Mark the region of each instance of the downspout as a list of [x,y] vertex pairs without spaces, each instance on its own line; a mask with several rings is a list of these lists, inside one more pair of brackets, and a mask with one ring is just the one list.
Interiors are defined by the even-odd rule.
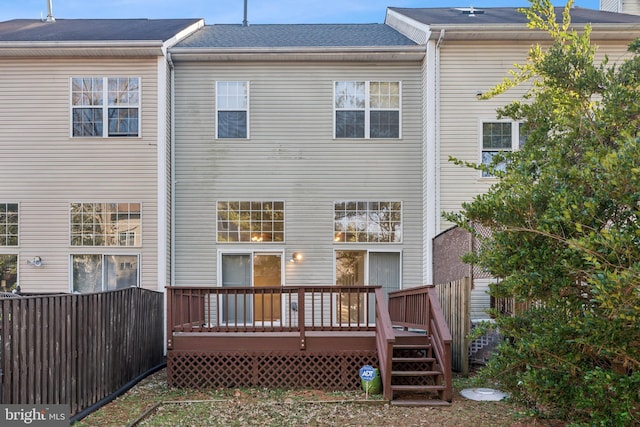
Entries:
[[[169,246],[170,254],[170,278],[169,286],[173,286],[175,282],[175,153],[175,77],[174,64],[172,60],[171,53],[167,51],[167,62],[169,66],[170,74],[170,143],[170,220],[169,229],[170,242]],[[165,357],[168,353],[168,336],[172,333],[169,328],[167,320],[168,316],[167,292],[165,288],[164,312],[165,316],[164,329],[165,329],[163,346]]]
[[434,284],[434,271],[435,267],[433,255],[434,253],[433,240],[439,227],[440,215],[440,132],[440,76],[439,49],[445,35],[444,29],[442,29],[436,42],[427,39],[427,49],[426,56],[427,66],[425,70],[426,76],[425,105],[426,133],[425,162],[424,167],[426,192],[425,196],[426,209],[425,228],[426,274],[423,278],[425,283]]
[[170,51],[167,56],[170,72],[170,158],[170,208],[170,286],[175,285],[175,186],[176,182],[175,177],[175,74],[174,65]]

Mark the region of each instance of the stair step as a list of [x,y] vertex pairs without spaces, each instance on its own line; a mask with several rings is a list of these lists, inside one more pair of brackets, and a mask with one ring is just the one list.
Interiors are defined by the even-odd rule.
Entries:
[[435,358],[431,357],[392,357],[392,362],[396,362],[400,363],[401,362],[435,362],[436,360]]
[[398,345],[393,345],[393,349],[398,349],[417,350],[422,350],[429,349],[433,346],[430,344],[400,344]]
[[436,406],[449,406],[452,404],[444,400],[430,399],[421,400],[411,399],[401,399],[397,400],[393,400],[389,403],[393,406],[413,407]]
[[429,376],[442,375],[444,374],[440,371],[393,371],[391,372],[392,376]]
[[441,391],[446,389],[446,385],[391,385],[392,391],[401,391],[422,392]]

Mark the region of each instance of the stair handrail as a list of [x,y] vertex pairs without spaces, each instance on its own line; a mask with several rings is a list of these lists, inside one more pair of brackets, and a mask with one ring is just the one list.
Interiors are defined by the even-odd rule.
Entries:
[[452,386],[452,356],[451,352],[452,336],[444,316],[441,305],[439,301],[435,287],[428,287],[430,314],[429,312],[430,324],[430,332],[436,357],[441,365],[443,372],[445,388],[442,399],[451,402],[453,393]]
[[401,327],[405,330],[424,330],[429,337],[437,363],[443,371],[443,380],[445,387],[442,394],[442,399],[451,402],[453,392],[452,387],[452,364],[451,353],[452,337],[444,316],[441,305],[438,299],[436,290],[433,284],[389,292],[390,316],[392,320],[392,326]]
[[391,401],[393,397],[393,392],[391,388],[391,378],[393,346],[395,342],[395,335],[393,331],[391,320],[387,306],[385,292],[380,288],[375,289],[376,337],[376,345],[379,361],[379,368],[383,389],[383,398],[388,401]]

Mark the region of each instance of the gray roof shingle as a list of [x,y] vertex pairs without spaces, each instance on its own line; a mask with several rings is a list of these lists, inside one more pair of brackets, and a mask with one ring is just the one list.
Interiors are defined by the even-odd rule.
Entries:
[[52,23],[37,20],[17,19],[0,23],[0,42],[67,42],[90,41],[164,41],[168,40],[184,29],[199,21],[198,19],[59,19]]
[[198,31],[176,45],[179,48],[288,48],[305,47],[357,47],[384,46],[401,46],[416,45],[411,40],[385,24],[270,24],[245,26],[239,25],[213,25],[207,26]]
[[[389,9],[425,24],[432,25],[454,25],[511,24],[524,24],[528,22],[524,14],[518,11],[519,8],[475,8],[476,12],[472,15],[461,10],[470,8],[404,8],[390,7]],[[640,23],[640,16],[609,12],[576,7],[571,9],[571,22],[575,24],[590,24]],[[561,22],[563,9],[557,6],[555,10],[557,18]]]

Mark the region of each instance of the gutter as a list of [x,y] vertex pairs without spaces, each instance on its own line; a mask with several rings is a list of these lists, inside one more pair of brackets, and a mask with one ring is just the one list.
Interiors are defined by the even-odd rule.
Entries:
[[383,46],[359,47],[265,47],[257,48],[253,47],[239,48],[192,48],[188,47],[172,48],[171,51],[174,61],[188,60],[193,61],[207,61],[211,60],[222,61],[325,61],[422,61],[425,54],[423,45],[409,45],[395,47]]
[[72,57],[76,56],[89,57],[118,57],[163,56],[163,41],[105,41],[61,42],[50,42],[6,41],[0,43],[0,57],[58,57],[63,56]]
[[[526,41],[551,40],[551,37],[544,31],[529,28],[526,24],[497,24],[469,25],[443,24],[430,26],[431,30],[430,39],[435,39],[441,31],[446,30],[448,40],[462,40],[467,41],[474,40],[521,40]],[[634,34],[640,33],[640,23],[597,23],[591,24],[591,38],[597,40],[630,40],[634,38]],[[587,24],[572,24],[570,30],[581,32]]]

